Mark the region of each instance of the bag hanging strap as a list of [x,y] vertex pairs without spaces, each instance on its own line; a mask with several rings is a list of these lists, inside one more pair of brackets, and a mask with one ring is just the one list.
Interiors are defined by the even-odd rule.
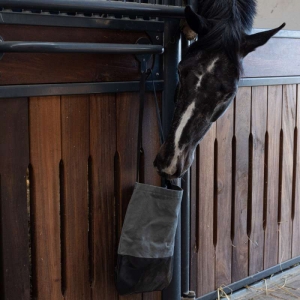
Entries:
[[145,90],[146,80],[149,74],[148,70],[141,73],[141,78],[139,86],[140,90],[139,98],[140,102],[139,111],[139,119],[138,132],[137,153],[137,163],[136,178],[136,182],[140,182],[140,173],[141,161],[141,157],[143,153],[143,142],[142,138],[143,134],[143,120],[145,101]]
[[[149,69],[146,71],[141,73],[141,77],[139,86],[140,88],[139,98],[140,102],[139,113],[138,138],[137,147],[137,163],[136,178],[136,182],[140,182],[141,178],[140,179],[141,159],[143,152],[144,154],[143,145],[143,119],[145,103],[145,99],[146,81],[150,73],[151,74],[155,101],[157,121],[159,130],[160,142],[161,146],[164,142],[164,137],[162,123],[160,115],[160,112],[153,77],[152,71],[153,70]],[[171,184],[168,180],[165,180],[165,183],[169,188]]]
[[161,146],[165,141],[164,136],[162,124],[160,113],[159,105],[158,104],[158,100],[157,98],[155,86],[153,76],[152,70],[150,70],[152,79],[153,89],[155,101],[156,109],[156,113],[158,125],[159,130],[160,142]]

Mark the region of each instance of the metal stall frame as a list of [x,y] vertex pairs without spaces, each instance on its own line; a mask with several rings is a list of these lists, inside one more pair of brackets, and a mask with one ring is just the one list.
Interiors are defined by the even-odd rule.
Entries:
[[[98,2],[88,0],[83,2],[76,0],[68,3],[57,0],[42,2],[34,0],[26,1],[6,1],[0,0],[0,16],[3,24],[9,24],[46,26],[79,27],[146,31],[151,40],[152,45],[83,44],[77,43],[51,43],[7,41],[0,41],[0,64],[1,56],[8,52],[33,52],[38,53],[42,52],[69,53],[110,53],[120,54],[124,53],[137,54],[145,53],[156,54],[153,72],[155,76],[154,85],[156,90],[163,91],[162,116],[163,128],[165,135],[170,128],[174,107],[174,95],[178,79],[177,66],[181,56],[180,45],[179,19],[184,17],[184,11],[179,0],[175,3],[178,7],[173,6],[131,3],[109,2],[102,1]],[[107,93],[135,91],[139,90],[139,82],[102,82],[96,83],[46,84],[0,86],[0,98],[7,98],[25,96],[41,96],[96,93]],[[174,272],[173,279],[169,287],[163,291],[162,296],[163,300],[180,300],[182,295],[181,291],[185,292],[189,284],[188,277],[184,282],[183,290],[181,286],[181,280],[182,258],[185,258],[184,265],[185,275],[189,274],[189,256],[185,257],[189,249],[189,201],[189,192],[185,192],[183,203],[187,209],[182,209],[181,217],[183,221],[183,226],[178,221],[174,258]],[[115,18],[114,15],[139,16],[135,20],[127,18],[123,19]],[[152,81],[147,81],[146,86],[147,90],[153,90]],[[140,17],[159,17],[159,20],[144,20]],[[163,67],[158,57],[164,50]],[[186,237],[181,244],[181,231]],[[181,252],[181,245],[185,245],[185,251]],[[189,185],[187,181],[184,187],[187,190]],[[65,13],[74,13],[78,15],[69,15]],[[161,22],[162,18],[167,19]]]

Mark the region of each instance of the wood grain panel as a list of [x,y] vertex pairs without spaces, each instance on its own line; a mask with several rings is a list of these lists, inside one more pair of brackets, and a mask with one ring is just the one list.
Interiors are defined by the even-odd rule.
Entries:
[[232,191],[232,153],[233,121],[233,105],[231,105],[224,116],[217,121],[217,139],[218,141],[217,168],[217,229],[216,260],[216,287],[229,284],[231,281],[231,266],[232,252],[231,229],[231,223],[232,215],[231,217]]
[[292,250],[292,257],[295,257],[300,255],[300,132],[300,85],[298,85],[297,88],[297,120],[296,124],[297,128],[297,142],[296,147],[297,151],[296,156],[296,170],[295,193],[294,214],[293,227]]
[[[123,93],[117,95],[116,99],[117,111],[117,150],[119,154],[120,164],[120,172],[119,176],[120,180],[119,193],[119,204],[118,202],[119,209],[118,213],[119,219],[119,237],[121,232],[121,227],[123,223],[129,201],[131,197],[136,179],[136,171],[137,141],[138,125],[139,97],[138,93]],[[123,296],[119,296],[120,300],[142,300],[142,294],[134,294],[136,295]]]
[[[145,172],[144,177],[145,183],[150,185],[161,186],[161,179],[153,165],[153,162],[158,152],[160,147],[159,132],[157,120],[156,111],[155,100],[152,93],[147,93],[145,101],[145,107],[143,127],[143,141]],[[143,300],[161,300],[161,292],[154,292],[150,293],[143,293]],[[159,94],[159,100],[161,100],[161,94]]]
[[34,266],[33,279],[33,291],[35,296],[39,299],[63,299],[61,292],[61,261],[60,238],[60,194],[59,171],[59,165],[61,157],[61,129],[60,106],[60,97],[52,97],[38,98],[30,98],[30,160],[32,168],[31,196],[32,202],[31,206],[32,210],[31,212],[34,222],[34,231],[32,235],[34,254],[32,261]]
[[213,156],[216,136],[216,126],[215,123],[200,143],[199,148],[198,171],[198,193],[197,198],[199,202],[198,205],[198,214],[197,218],[199,246],[197,271],[198,285],[197,295],[203,295],[214,290],[215,284],[215,262],[214,231],[214,154]]
[[293,165],[294,143],[294,130],[296,122],[296,85],[287,85],[283,87],[282,124],[283,140],[283,151],[282,174],[282,181],[281,202],[280,213],[279,236],[279,263],[287,260],[291,258],[292,248],[292,198],[293,176]]
[[[87,54],[50,54],[6,53],[1,60],[0,70],[1,76],[0,81],[0,85],[11,84],[54,83],[87,82],[116,81],[122,81],[139,80],[140,76],[139,64],[133,55]],[[0,35],[6,41],[32,41],[49,42],[114,43],[134,44],[141,37],[146,37],[146,34],[139,32],[126,32],[125,35],[122,31],[85,28],[74,28],[54,27],[43,26],[43,27],[32,26],[8,25],[0,25]],[[149,66],[153,63],[150,61]]]
[[252,171],[251,214],[251,231],[249,243],[249,276],[263,270],[264,240],[263,218],[264,200],[264,170],[265,148],[265,140],[267,117],[267,89],[266,85],[261,87],[252,87],[252,121],[251,130],[253,138],[252,161]]
[[93,265],[91,274],[93,299],[119,299],[114,284],[114,269],[116,265],[116,250],[117,248],[115,210],[116,206],[114,194],[114,158],[116,151],[116,103],[114,94],[104,94],[100,95],[90,95],[90,143],[92,182],[90,193],[91,197],[90,209],[91,215],[90,223],[92,226],[90,239],[92,254],[90,261]]
[[89,299],[90,295],[88,255],[88,210],[87,187],[87,170],[89,151],[89,96],[66,96],[61,98],[62,136],[62,156],[64,167],[64,175],[63,198],[63,227],[64,244],[65,254],[64,252],[65,294],[64,292],[65,299]]
[[300,39],[278,38],[272,38],[267,44],[263,46],[258,48],[247,56],[244,61],[244,73],[243,77],[256,77],[279,76],[295,76],[300,75]]
[[278,261],[278,220],[279,178],[279,166],[280,144],[281,117],[282,103],[282,86],[268,86],[268,119],[267,123],[268,139],[268,147],[267,176],[266,180],[267,182],[266,221],[265,219],[265,234],[264,257],[264,268],[266,269],[276,265]]
[[30,300],[30,280],[28,224],[26,186],[26,170],[29,164],[28,101],[25,97],[18,99],[0,99],[0,219],[0,227],[1,231],[0,240],[0,286],[3,299],[10,300],[20,299],[25,300]]
[[235,174],[234,178],[235,182],[234,207],[234,226],[233,245],[232,252],[233,250],[232,267],[232,281],[234,282],[242,279],[248,276],[248,246],[247,223],[248,188],[249,150],[249,139],[251,115],[251,88],[245,87],[238,90],[235,102],[235,136],[236,140],[235,161],[235,170],[232,170]]

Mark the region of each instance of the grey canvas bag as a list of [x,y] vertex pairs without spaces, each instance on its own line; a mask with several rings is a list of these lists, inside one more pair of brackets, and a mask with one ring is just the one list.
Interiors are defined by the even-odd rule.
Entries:
[[[173,260],[175,236],[183,191],[181,188],[166,181],[166,187],[159,187],[146,184],[140,182],[139,172],[140,166],[140,154],[142,150],[142,128],[144,105],[145,83],[148,75],[146,71],[142,76],[140,84],[140,103],[138,145],[137,176],[137,180],[126,214],[119,243],[118,252],[118,260],[116,270],[116,287],[120,295],[156,291],[164,289],[169,285],[172,279],[173,269]],[[159,124],[161,140],[163,140],[162,130],[157,101],[156,99],[157,115]]]

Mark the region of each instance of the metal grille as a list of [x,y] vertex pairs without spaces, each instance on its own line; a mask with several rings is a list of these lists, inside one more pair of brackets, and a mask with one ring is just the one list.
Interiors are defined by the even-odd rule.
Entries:
[[[110,14],[76,12],[61,11],[55,10],[30,9],[10,9],[1,7],[1,0],[0,2],[0,11],[7,12],[13,12],[29,14],[54,15],[71,16],[86,17],[90,17],[106,19],[106,18],[110,19],[114,19],[147,20],[154,20],[158,21],[160,19],[156,17],[151,17],[145,16],[143,17],[138,15],[134,16],[130,15]],[[164,5],[180,7],[184,6],[182,0],[99,0],[101,1],[114,3],[112,2],[132,3],[146,4],[159,5]]]

